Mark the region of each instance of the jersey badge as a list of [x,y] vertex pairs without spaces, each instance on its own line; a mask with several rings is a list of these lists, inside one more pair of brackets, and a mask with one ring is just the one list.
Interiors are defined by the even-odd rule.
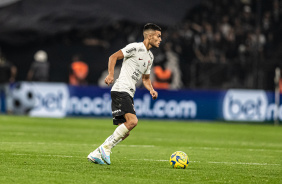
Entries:
[[147,70],[150,64],[150,60],[148,60],[148,61]]

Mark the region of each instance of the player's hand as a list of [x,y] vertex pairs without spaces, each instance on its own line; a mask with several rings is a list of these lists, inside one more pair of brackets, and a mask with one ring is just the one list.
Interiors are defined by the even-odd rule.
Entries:
[[110,75],[110,74],[105,78],[105,82],[108,86],[113,83],[114,79],[113,75]]
[[156,90],[151,90],[150,93],[153,99],[153,100],[157,99],[158,95],[158,92],[154,91]]

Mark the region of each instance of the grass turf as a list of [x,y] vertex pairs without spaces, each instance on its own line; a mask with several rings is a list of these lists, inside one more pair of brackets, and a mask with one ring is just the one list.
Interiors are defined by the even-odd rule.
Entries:
[[[52,119],[8,116],[0,116],[0,183],[102,183],[151,183],[155,184],[178,183],[282,183],[282,126],[244,124],[181,122],[154,120],[139,120],[138,126],[131,133],[130,137],[113,149],[111,157],[112,165],[96,165],[87,161],[86,156],[103,142],[116,129],[112,124],[111,119],[83,118]],[[183,170],[171,168],[168,161],[171,154],[179,150],[186,152],[189,156],[190,163],[187,169]]]

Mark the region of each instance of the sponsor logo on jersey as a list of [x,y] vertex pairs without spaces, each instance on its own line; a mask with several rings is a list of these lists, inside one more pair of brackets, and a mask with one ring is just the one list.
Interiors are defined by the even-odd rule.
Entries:
[[144,61],[143,67],[146,67],[146,63]]
[[149,53],[149,55],[151,59],[152,61],[153,59],[153,57],[151,53]]
[[136,51],[136,48],[132,48],[128,50],[125,52],[129,53],[133,51]]
[[139,58],[139,60],[144,60],[141,58]]

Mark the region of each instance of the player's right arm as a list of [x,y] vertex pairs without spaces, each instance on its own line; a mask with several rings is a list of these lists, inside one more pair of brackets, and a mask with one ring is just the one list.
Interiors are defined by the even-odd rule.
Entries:
[[112,84],[114,80],[114,70],[117,60],[123,59],[124,57],[123,52],[120,50],[116,52],[109,57],[108,66],[108,71],[109,73],[105,79],[105,83],[108,85]]

